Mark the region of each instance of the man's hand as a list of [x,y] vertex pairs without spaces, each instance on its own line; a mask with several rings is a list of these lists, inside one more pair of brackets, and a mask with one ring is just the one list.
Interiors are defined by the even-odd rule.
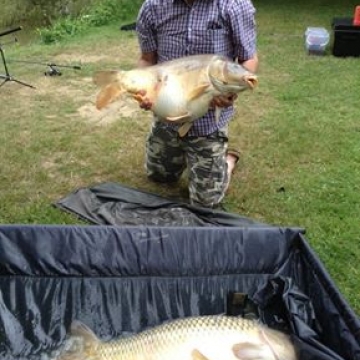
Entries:
[[146,96],[146,91],[144,90],[142,90],[137,93],[133,95],[133,98],[139,102],[140,109],[141,108],[145,110],[150,110],[153,104]]
[[[141,53],[141,55],[138,61],[138,67],[142,68],[154,65],[157,63],[157,52],[155,51],[153,52]],[[146,97],[146,90],[142,90],[132,96],[139,102],[140,109],[141,108],[145,110],[149,110],[152,108],[153,104],[150,100],[150,99]]]
[[214,97],[210,104],[210,107],[213,108],[218,107],[222,108],[231,106],[237,98],[237,94],[231,94],[229,95],[221,95]]

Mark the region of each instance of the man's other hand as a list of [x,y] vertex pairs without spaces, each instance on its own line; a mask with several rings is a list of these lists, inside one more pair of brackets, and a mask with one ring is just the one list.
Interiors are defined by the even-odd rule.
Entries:
[[229,95],[221,95],[214,97],[210,104],[210,107],[213,108],[218,107],[222,108],[231,106],[237,98],[237,94],[231,94]]
[[149,110],[152,108],[153,104],[146,96],[146,91],[144,90],[142,90],[133,95],[133,98],[139,102],[140,109],[141,108],[145,110]]

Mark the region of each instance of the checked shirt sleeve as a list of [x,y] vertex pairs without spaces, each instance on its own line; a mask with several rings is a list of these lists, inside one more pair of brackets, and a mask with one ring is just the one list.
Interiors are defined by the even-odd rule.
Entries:
[[155,25],[153,13],[151,6],[151,2],[145,1],[142,6],[139,12],[137,19],[136,30],[138,35],[138,39],[140,48],[143,53],[153,52],[157,50],[157,43],[156,38]]
[[232,30],[235,53],[238,58],[240,63],[253,57],[256,52],[256,35],[255,8],[250,0],[233,0],[228,10],[229,19]]

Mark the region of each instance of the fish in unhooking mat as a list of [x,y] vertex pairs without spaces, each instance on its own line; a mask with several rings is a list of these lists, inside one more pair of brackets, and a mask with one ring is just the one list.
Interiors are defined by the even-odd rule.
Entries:
[[91,330],[81,323],[76,322],[72,325],[70,338],[71,344],[56,360],[293,360],[297,359],[295,350],[287,335],[264,326],[252,320],[220,315],[211,315],[176,319],[143,331],[137,334],[106,342],[100,341]]
[[[247,89],[252,89],[257,85],[258,80],[256,75],[246,70],[243,66],[223,56],[207,54],[189,56],[142,68],[137,68],[127,71],[99,71],[94,74],[93,79],[94,83],[102,88],[97,96],[96,107],[100,110],[126,93],[131,96],[140,103],[147,99],[152,105],[150,110],[161,120],[180,124],[179,135],[184,136],[192,126],[192,122],[206,114],[214,97],[219,95],[236,94]],[[216,121],[220,118],[221,108],[216,108]]]

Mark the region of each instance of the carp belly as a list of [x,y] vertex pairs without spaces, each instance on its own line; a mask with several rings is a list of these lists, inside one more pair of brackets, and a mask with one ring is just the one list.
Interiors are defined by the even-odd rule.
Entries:
[[193,79],[169,73],[162,77],[152,110],[159,118],[164,120],[182,123],[183,122],[196,120],[204,115],[208,112],[210,102],[216,92],[210,83],[204,81],[200,84],[197,83],[200,76],[195,76]]
[[158,118],[171,121],[170,119],[184,116],[188,114],[186,95],[184,90],[179,81],[174,77],[169,76],[164,82],[160,84],[159,89],[154,100],[154,103],[151,109]]

